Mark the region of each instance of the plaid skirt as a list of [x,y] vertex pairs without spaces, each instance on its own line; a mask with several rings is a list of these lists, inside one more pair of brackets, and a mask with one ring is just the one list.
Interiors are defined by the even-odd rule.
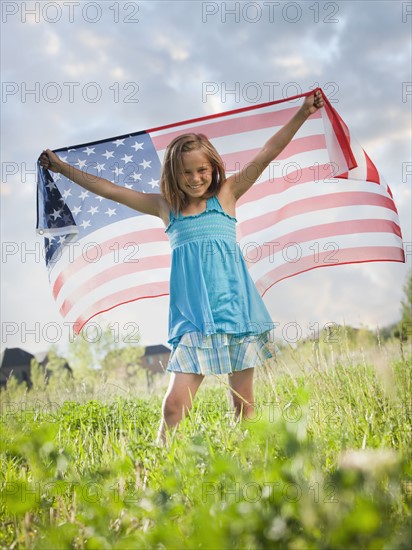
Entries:
[[166,371],[173,372],[191,373],[204,375],[213,374],[230,374],[234,372],[256,367],[266,359],[274,357],[268,347],[270,331],[257,335],[245,335],[239,336],[234,334],[218,333],[206,336],[199,332],[190,332],[183,335],[178,344],[172,351]]

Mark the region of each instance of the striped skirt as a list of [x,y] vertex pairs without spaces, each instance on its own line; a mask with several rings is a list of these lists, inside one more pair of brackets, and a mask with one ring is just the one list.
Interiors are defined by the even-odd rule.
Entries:
[[218,333],[206,336],[199,332],[192,332],[184,334],[176,347],[172,351],[166,371],[173,372],[191,373],[204,375],[213,374],[227,374],[258,366],[266,359],[274,357],[268,347],[270,331],[257,335],[238,336],[234,334]]

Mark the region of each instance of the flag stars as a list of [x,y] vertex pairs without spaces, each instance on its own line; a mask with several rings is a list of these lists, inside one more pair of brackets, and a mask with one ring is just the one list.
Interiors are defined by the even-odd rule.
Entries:
[[133,158],[133,157],[131,154],[130,156],[125,154],[124,157],[120,158],[125,162],[126,165],[129,162],[131,162]]
[[86,160],[84,160],[78,159],[77,163],[75,163],[75,166],[78,166],[80,170],[86,166]]
[[46,185],[46,187],[50,190],[48,191],[52,191],[56,186],[55,187],[55,182],[52,180],[50,180]]
[[93,206],[88,210],[88,214],[89,213],[93,215],[97,213],[98,213],[99,210],[98,207],[93,207]]
[[83,200],[89,197],[89,191],[86,190],[84,191],[80,194],[78,198],[81,198],[79,199]]
[[89,156],[91,154],[95,154],[95,147],[92,148],[88,147],[82,152],[85,153]]
[[143,166],[144,169],[151,168],[151,161],[142,160],[144,161],[143,162],[138,164],[142,166]]
[[152,177],[152,180],[148,182],[148,185],[151,185],[152,189],[156,187],[159,187],[159,180],[154,180]]
[[140,149],[141,151],[143,148],[144,143],[139,143],[136,141],[134,145],[133,145],[130,147],[135,149],[135,151],[136,151]]
[[102,156],[105,156],[107,160],[110,158],[114,158],[114,151],[110,151],[106,150],[105,153],[102,154]]
[[123,168],[115,167],[114,170],[111,170],[116,174],[114,175],[118,176],[122,174],[123,176]]
[[83,229],[87,229],[86,228],[91,226],[91,224],[90,220],[83,220],[83,221],[80,225]]
[[114,209],[108,208],[108,210],[104,213],[107,214],[110,218],[112,215],[116,215],[116,209]]
[[68,197],[71,196],[71,189],[69,189],[65,190],[62,194],[63,197],[66,201]]
[[97,163],[96,165],[96,169],[100,174],[100,172],[105,170],[105,163],[101,164]]
[[125,188],[129,189],[133,189],[133,184],[125,184]]
[[142,176],[142,174],[139,174],[135,172],[134,171],[132,175],[131,173],[131,179],[132,177],[135,182],[138,180],[140,181]]
[[125,139],[118,139],[113,142],[116,146],[117,147],[121,146],[119,145],[124,145],[124,143]]
[[56,219],[61,217],[61,210],[58,210],[54,209],[53,213],[49,216],[54,218],[54,221],[56,221]]
[[72,215],[73,213],[76,217],[82,210],[82,207],[81,206],[77,206],[72,209]]

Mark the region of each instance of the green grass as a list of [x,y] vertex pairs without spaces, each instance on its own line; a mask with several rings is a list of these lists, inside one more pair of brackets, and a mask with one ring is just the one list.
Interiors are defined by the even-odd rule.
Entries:
[[192,411],[165,448],[154,444],[160,419],[161,402],[168,377],[161,376],[150,396],[143,398],[142,379],[137,387],[108,392],[108,385],[53,382],[46,387],[39,378],[29,393],[11,382],[2,394],[1,481],[2,486],[0,543],[2,548],[99,548],[179,548],[402,549],[411,548],[411,522],[412,476],[410,461],[411,437],[411,357],[392,345],[360,348],[302,345],[298,350],[286,349],[276,361],[256,373],[256,419],[235,424],[229,405],[225,380],[208,379],[199,391]]

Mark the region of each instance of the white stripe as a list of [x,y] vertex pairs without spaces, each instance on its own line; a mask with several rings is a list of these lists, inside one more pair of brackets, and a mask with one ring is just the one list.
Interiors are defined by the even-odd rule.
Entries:
[[[273,136],[276,132],[282,128],[282,125],[256,130],[237,134],[224,136],[210,139],[212,143],[221,156],[237,152],[246,151],[252,148],[259,148],[263,146],[267,140]],[[315,119],[306,125],[303,125],[295,135],[294,139],[304,138],[323,134],[323,124],[321,119]]]
[[[299,108],[300,104],[297,102],[285,101],[281,103],[254,109],[237,113],[228,114],[206,120],[202,120],[197,122],[192,122],[160,130],[150,132],[151,136],[155,137],[171,133],[182,130],[182,133],[188,129],[220,122],[238,118],[242,118],[255,115],[255,114],[276,113],[293,108]],[[305,99],[300,97],[298,101],[302,101]]]
[[239,223],[277,210],[294,202],[311,198],[343,193],[364,192],[389,198],[385,188],[374,183],[354,181],[347,185],[345,180],[340,180],[335,183],[331,182],[326,184],[310,182],[292,187],[281,193],[271,196],[266,196],[256,200],[243,204],[236,209],[236,216]]
[[[58,276],[68,265],[73,263],[78,258],[89,248],[91,243],[99,243],[100,247],[104,242],[117,237],[119,242],[123,243],[124,239],[123,235],[136,232],[138,238],[138,232],[144,230],[156,229],[158,228],[165,229],[164,225],[160,219],[154,216],[144,215],[122,220],[101,228],[91,233],[82,239],[73,241],[63,248],[58,265],[52,268],[49,275],[52,286]],[[170,247],[166,233],[165,235],[165,245]],[[115,253],[117,247],[114,247],[113,254]]]
[[252,242],[261,244],[266,242],[280,240],[285,236],[293,232],[322,226],[331,223],[375,219],[392,221],[399,224],[398,216],[391,210],[378,207],[371,207],[355,206],[350,208],[346,207],[331,208],[330,210],[323,210],[321,213],[317,212],[310,212],[289,218],[256,232],[251,232],[246,235],[242,235],[239,242],[243,244]]
[[[266,128],[237,133],[238,134],[229,134],[218,137],[213,137],[209,139],[221,156],[225,154],[251,149],[251,143],[253,148],[262,147],[269,138],[282,128],[283,124]],[[322,118],[313,118],[306,121],[305,125],[302,126],[295,135],[294,139],[315,135],[324,134]],[[173,134],[176,132],[183,134],[191,130],[195,131],[198,126],[205,124],[204,122],[192,125],[186,125],[165,131],[150,133],[152,138],[158,135]],[[217,123],[237,117],[230,117],[226,119],[222,118],[209,121],[208,126],[212,126]],[[164,158],[165,148],[157,150],[159,158],[162,164]],[[250,117],[257,113],[251,112]],[[258,112],[273,112],[264,110]],[[204,130],[206,134],[208,130]]]
[[[64,283],[59,293],[56,301],[60,307],[63,301],[84,284],[91,282],[92,278],[107,270],[123,263],[133,263],[135,268],[134,274],[144,273],[149,279],[152,269],[139,269],[139,262],[133,262],[137,259],[140,261],[146,258],[150,258],[156,256],[170,256],[170,248],[168,243],[151,242],[139,245],[137,249],[130,248],[126,250],[121,250],[103,256],[95,262],[91,261],[86,263],[84,267],[69,277]],[[119,260],[115,261],[117,257],[117,253],[119,253]]]
[[[282,265],[289,262],[296,265],[296,271],[299,271],[299,261],[291,261],[297,258],[314,257],[316,252],[330,252],[330,258],[336,257],[339,258],[339,250],[350,248],[371,247],[397,247],[402,248],[402,240],[394,234],[386,233],[369,233],[349,235],[341,235],[320,239],[313,240],[295,245],[286,246],[279,250],[280,247],[263,247],[261,253],[271,251],[267,257],[260,259],[258,255],[250,249],[245,248],[245,255],[249,252],[251,260],[257,258],[254,262],[248,261],[247,264],[252,278],[255,282],[265,275],[265,274]],[[336,244],[336,253],[333,252]],[[338,262],[328,262],[331,263],[340,263]]]
[[358,166],[355,168],[349,171],[349,175],[351,179],[360,180],[366,180],[367,176],[367,168],[366,159],[363,150],[361,146],[356,139],[351,136],[350,143],[351,148],[356,160]]
[[136,273],[132,274],[110,281],[105,284],[93,289],[77,303],[73,305],[73,307],[67,315],[65,320],[73,321],[83,314],[96,302],[102,299],[106,299],[111,295],[117,292],[135,288],[142,284],[146,284],[151,283],[155,284],[162,283],[169,280],[170,274],[170,269],[164,269],[150,270],[150,272]]

